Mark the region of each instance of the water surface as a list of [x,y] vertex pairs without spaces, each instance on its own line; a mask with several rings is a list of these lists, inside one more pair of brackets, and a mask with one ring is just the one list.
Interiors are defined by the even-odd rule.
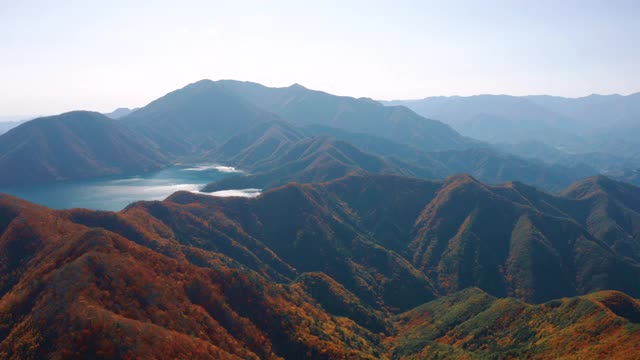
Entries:
[[[11,194],[29,201],[57,209],[82,208],[117,211],[138,200],[162,200],[173,193],[180,190],[197,192],[207,184],[213,182],[238,171],[230,167],[215,165],[201,165],[197,166],[177,166],[139,176],[114,177],[77,181],[73,181],[6,188],[0,188],[0,192]],[[211,194],[215,196],[240,196],[251,197],[259,195],[260,189],[235,189],[216,192]]]

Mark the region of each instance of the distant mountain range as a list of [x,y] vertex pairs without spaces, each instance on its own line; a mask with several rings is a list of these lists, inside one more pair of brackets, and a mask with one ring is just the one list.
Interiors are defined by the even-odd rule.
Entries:
[[298,84],[285,88],[271,88],[250,82],[220,81],[216,83],[261,108],[279,115],[282,119],[296,125],[323,125],[351,132],[372,135],[412,146],[427,151],[461,149],[473,144],[473,140],[461,136],[449,127],[441,122],[422,117],[404,107],[381,107],[379,103],[367,98],[356,98],[332,95],[325,92],[310,90]]
[[382,102],[386,105],[399,106],[406,106],[420,114],[445,122],[461,133],[477,139],[494,143],[544,139],[551,140],[557,136],[563,140],[571,135],[570,129],[576,125],[573,119],[565,115],[553,112],[527,98],[503,95],[480,95],[468,97],[431,97],[419,100]]
[[32,119],[36,118],[36,116],[0,116],[0,135],[8,131],[13,128],[18,126],[23,123]]
[[[389,175],[349,176],[322,184],[291,184],[268,191],[256,199],[212,197],[180,191],[164,201],[138,202],[117,213],[82,210],[53,211],[9,196],[0,196],[0,354],[17,358],[47,356],[90,357],[179,357],[188,352],[192,358],[312,358],[317,359],[432,358],[505,357],[561,357],[580,353],[586,357],[606,353],[618,358],[640,352],[640,304],[633,298],[640,295],[637,228],[631,226],[638,215],[640,189],[599,176],[575,184],[557,197],[516,182],[492,188],[468,176],[455,176],[441,183]],[[529,305],[506,295],[541,305]]]
[[287,88],[270,88],[254,83],[231,81],[218,81],[202,80],[175,91],[124,117],[122,121],[162,143],[170,143],[172,138],[179,138],[182,143],[175,146],[178,150],[189,153],[213,148],[244,129],[266,121],[285,121],[295,125],[319,124],[381,137],[429,150],[442,150],[466,147],[474,141],[461,136],[444,124],[423,118],[403,107],[385,107],[371,100],[336,96],[295,85]]
[[[75,112],[30,122],[29,131],[17,129],[0,137],[0,169],[19,168],[19,156],[28,156],[42,170],[37,177],[21,172],[3,180],[4,185],[72,179],[128,173],[139,173],[166,166],[174,162],[221,162],[247,170],[251,174],[231,177],[209,187],[215,189],[245,187],[267,188],[285,184],[290,181],[309,182],[326,181],[352,173],[384,173],[439,179],[458,173],[469,173],[485,182],[494,183],[518,180],[549,190],[559,190],[577,180],[597,173],[602,169],[586,165],[580,160],[551,164],[506,154],[514,149],[494,147],[464,137],[440,122],[423,118],[404,107],[385,107],[371,100],[336,96],[295,85],[287,88],[269,88],[255,83],[202,80],[170,93],[116,120],[86,112]],[[29,138],[33,132],[38,132],[41,144],[38,149],[27,155],[19,144],[32,142]],[[49,120],[61,125],[73,121],[63,136],[45,129]],[[126,148],[145,148],[138,154],[131,156]],[[103,145],[89,149],[88,139]],[[43,145],[49,143],[59,144],[60,150]],[[101,160],[99,153],[109,154],[109,159]],[[73,170],[60,168],[73,162]],[[89,138],[68,134],[87,133]],[[125,114],[127,110],[120,109],[112,113]],[[68,161],[74,156],[85,161]]]
[[549,190],[560,190],[577,180],[598,173],[595,169],[581,165],[548,165],[541,161],[527,160],[486,147],[478,146],[466,149],[434,152],[424,152],[414,147],[363,134],[356,134],[326,127],[296,128],[283,123],[263,123],[235,136],[220,147],[206,154],[203,159],[213,160],[246,170],[250,174],[239,174],[223,179],[204,188],[204,191],[214,191],[232,188],[270,188],[292,182],[320,182],[338,178],[351,173],[366,173],[395,174],[430,179],[443,179],[453,174],[469,173],[484,181],[494,184],[514,180],[522,181]]
[[19,121],[6,121],[0,122],[0,135],[7,132],[8,131],[13,128],[16,127],[25,122],[26,121],[21,120]]
[[113,111],[109,113],[105,113],[104,115],[110,118],[114,119],[118,119],[122,117],[126,116],[137,110],[137,108],[132,109],[128,108],[118,108]]
[[[21,124],[33,119],[43,117],[41,116],[0,116],[0,135]],[[129,114],[137,109],[122,108],[118,108],[112,112],[104,114],[106,116],[113,119],[117,119],[124,116]]]
[[[600,157],[606,156],[630,158],[634,166],[639,167],[640,143],[640,92],[629,96],[613,95],[595,95],[579,98],[567,98],[551,96],[527,96],[521,97],[502,95],[483,95],[464,97],[430,97],[419,100],[395,101],[382,101],[385,105],[406,106],[424,116],[445,122],[464,135],[491,143],[508,144],[513,147],[526,142],[531,149],[531,144],[542,143],[552,147],[569,159],[578,154],[600,153]],[[598,162],[587,164],[598,168]],[[540,151],[533,151],[535,156]]]

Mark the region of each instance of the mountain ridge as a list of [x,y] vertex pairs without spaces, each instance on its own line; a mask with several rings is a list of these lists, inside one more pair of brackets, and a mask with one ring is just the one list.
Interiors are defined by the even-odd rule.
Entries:
[[[208,358],[400,358],[498,356],[554,358],[572,353],[620,356],[633,354],[640,350],[640,304],[630,296],[607,288],[625,289],[637,296],[640,266],[617,253],[570,216],[575,204],[592,197],[574,196],[574,189],[608,182],[601,190],[617,199],[616,188],[628,186],[605,178],[591,178],[568,189],[566,196],[546,194],[518,182],[490,187],[463,173],[438,182],[392,175],[353,175],[320,184],[290,184],[267,191],[256,198],[220,198],[180,191],[163,201],[139,201],[116,213],[81,209],[52,210],[0,193],[0,261],[0,304],[0,355],[7,358],[34,357],[51,354],[62,357],[142,356]],[[513,288],[495,287],[495,255],[500,253],[502,233],[511,241],[503,280]],[[419,248],[436,250],[441,242],[446,245],[436,269]],[[561,241],[568,234],[574,234],[576,241]],[[510,295],[538,304],[526,304]],[[553,266],[574,270],[559,272]],[[630,190],[640,195],[640,189],[630,186]],[[456,259],[473,259],[459,264]]]
[[170,159],[152,143],[139,139],[135,135],[103,115],[96,112],[76,111],[57,116],[34,119],[15,128],[0,136],[0,167],[4,174],[0,180],[0,184],[6,186],[19,184],[87,178],[119,174],[143,172],[163,167],[169,163]]

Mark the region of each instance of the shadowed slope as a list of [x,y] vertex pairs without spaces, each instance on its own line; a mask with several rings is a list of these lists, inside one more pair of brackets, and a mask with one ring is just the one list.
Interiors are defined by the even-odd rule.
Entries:
[[[640,307],[635,299],[614,290],[532,306],[513,299],[497,299],[477,289],[457,290],[477,286],[495,295],[513,295],[531,302],[603,289],[619,289],[638,297],[640,270],[632,261],[624,259],[569,216],[569,210],[581,200],[553,196],[517,183],[492,188],[468,176],[455,176],[442,183],[395,176],[349,176],[323,184],[291,184],[265,192],[255,199],[219,198],[179,191],[164,201],[139,202],[118,213],[83,210],[54,211],[7,196],[0,196],[0,355],[5,358],[76,357],[239,358],[303,358],[334,359],[443,356],[449,358],[528,356],[552,358],[574,353],[584,357],[632,356],[638,352]],[[394,318],[391,313],[408,310],[427,301],[431,302]],[[437,294],[452,294],[436,300]]]
[[[403,309],[411,305],[406,299],[419,302],[427,293],[411,296],[413,284],[423,282],[438,293],[450,293],[471,286],[477,286],[496,296],[513,296],[532,302],[540,302],[563,296],[571,296],[603,289],[616,289],[636,295],[640,284],[640,268],[635,262],[618,253],[573,217],[572,212],[581,201],[550,195],[517,183],[493,187],[485,185],[466,175],[452,177],[442,183],[393,176],[368,175],[349,177],[317,185],[289,185],[269,191],[256,199],[221,199],[179,192],[161,204],[151,203],[133,205],[130,210],[146,207],[151,214],[166,222],[175,217],[171,212],[186,210],[193,219],[214,226],[235,240],[245,239],[247,245],[260,242],[291,267],[301,272],[323,271],[371,305]],[[377,274],[383,275],[388,281],[371,281]],[[182,228],[188,223],[183,221],[171,226]],[[287,278],[296,274],[276,271]],[[160,213],[155,207],[168,208]],[[381,296],[381,301],[372,300]]]
[[489,187],[468,176],[456,176],[446,181],[434,200],[426,206],[416,224],[416,235],[409,246],[414,265],[423,270],[432,279],[437,278],[441,288],[451,292],[470,286],[478,286],[497,296],[515,296],[535,303],[562,296],[569,296],[601,289],[615,289],[635,293],[640,280],[640,268],[614,252],[609,246],[582,227],[566,213],[544,203],[536,202],[536,197],[545,197],[561,205],[570,207],[577,205],[565,199],[551,196],[531,188],[528,194],[519,191],[510,184],[499,187]]
[[269,113],[230,93],[215,83],[209,80],[203,80],[174,91],[154,101],[119,120],[139,133],[148,137],[168,151],[181,155],[210,149],[221,144],[235,134],[261,122],[278,120],[277,116]]
[[39,183],[71,179],[78,179],[129,173],[138,173],[157,169],[168,164],[169,160],[163,152],[153,144],[138,137],[114,121],[98,113],[78,111],[55,116],[36,119],[23,124],[0,136],[0,171],[3,175],[0,179],[0,185],[5,186],[29,183]]
[[618,254],[640,261],[640,193],[635,186],[613,180],[603,176],[596,176],[574,184],[563,192],[564,197],[577,200],[580,206],[575,206],[570,210],[576,219],[580,221],[595,236],[608,243]]
[[244,268],[235,269],[222,266],[197,267],[182,259],[169,258],[102,228],[89,228],[69,221],[65,212],[53,211],[3,195],[0,199],[0,212],[5,222],[0,230],[0,256],[3,266],[0,271],[0,354],[4,358],[39,358],[43,356],[66,358],[156,357],[161,358],[223,358],[227,359],[266,358],[373,358],[372,345],[366,332],[347,319],[335,319],[310,303],[310,299],[303,291],[274,285]]
[[336,179],[351,173],[375,173],[404,175],[430,179],[443,179],[450,175],[460,173],[470,173],[482,180],[493,184],[511,180],[520,180],[548,190],[560,190],[577,180],[596,172],[587,167],[570,168],[557,165],[549,165],[533,160],[527,160],[495,151],[488,148],[476,148],[436,152],[423,152],[412,146],[397,143],[370,135],[352,133],[324,126],[297,128],[281,122],[259,124],[234,136],[220,147],[202,156],[202,162],[214,160],[247,171],[206,186],[205,191],[248,188],[270,188],[292,182],[320,182]]
[[285,120],[297,125],[318,124],[330,126],[350,131],[379,136],[401,143],[410,144],[424,150],[460,149],[473,144],[472,140],[463,137],[441,122],[424,118],[405,107],[386,107],[370,99],[336,96],[324,92],[311,90],[297,84],[284,88],[269,88],[256,83],[233,81],[218,81],[221,86],[261,108],[279,115]]
[[403,163],[391,161],[381,157],[363,152],[348,143],[326,137],[314,137],[279,145],[277,149],[278,154],[268,154],[260,159],[254,157],[252,162],[247,163],[245,158],[241,159],[241,164],[245,163],[252,174],[232,176],[206,186],[203,191],[207,192],[232,188],[271,188],[291,182],[307,183],[328,181],[340,178],[352,173],[366,174],[364,173],[415,175],[414,170],[420,175],[426,175],[420,170]]
[[[355,220],[346,206],[322,187],[291,184],[265,193],[256,199],[218,198],[181,192],[175,194],[161,205],[162,211],[152,203],[137,203],[124,212],[145,208],[152,215],[171,225],[176,232],[185,232],[190,223],[171,221],[176,211],[187,211],[190,217],[208,227],[213,227],[251,250],[255,244],[264,244],[297,273],[323,271],[369,304],[377,307],[408,308],[433,297],[431,286],[424,276],[400,255],[377,244]],[[255,254],[268,265],[272,256]],[[284,276],[291,277],[290,273],[280,273]]]

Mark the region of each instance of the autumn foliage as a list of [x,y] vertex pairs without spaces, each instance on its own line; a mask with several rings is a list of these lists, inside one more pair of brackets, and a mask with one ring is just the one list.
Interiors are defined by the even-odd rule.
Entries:
[[[55,211],[0,194],[0,358],[19,359],[60,358],[274,359],[483,358],[635,358],[640,352],[640,305],[637,300],[640,269],[632,252],[621,254],[622,245],[633,240],[610,241],[614,228],[627,236],[635,233],[636,190],[596,180],[575,186],[562,196],[550,195],[518,183],[490,187],[468,176],[458,176],[441,183],[393,176],[351,176],[331,182],[311,185],[290,184],[267,192],[256,199],[222,198],[179,192],[164,201],[137,202],[118,213],[78,209]],[[603,200],[625,214],[602,212]]]

